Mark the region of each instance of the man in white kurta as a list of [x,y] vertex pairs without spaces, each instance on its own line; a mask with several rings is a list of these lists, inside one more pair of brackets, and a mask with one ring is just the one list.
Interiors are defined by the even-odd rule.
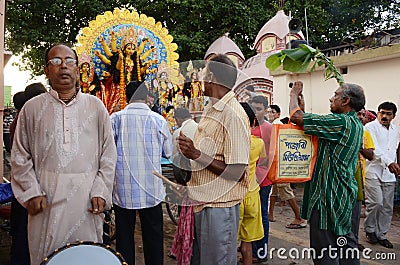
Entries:
[[[52,85],[50,92],[36,97],[26,103],[20,113],[15,135],[12,153],[12,185],[14,194],[18,201],[28,209],[28,236],[31,259],[31,265],[37,265],[57,248],[78,240],[102,242],[103,222],[99,215],[104,205],[111,206],[111,196],[115,170],[116,156],[116,149],[112,135],[111,126],[108,114],[102,102],[95,97],[81,93],[75,87],[77,72],[74,65],[67,59],[76,58],[72,50],[65,46],[55,45],[48,55],[49,62],[52,57],[62,59],[61,64],[57,66],[57,60],[48,64],[46,73]],[[64,93],[64,86],[59,86],[60,80],[66,84],[73,83],[73,93]],[[32,211],[32,202],[39,198],[45,198],[39,205],[37,212]],[[98,199],[102,201],[101,206],[93,203]]]

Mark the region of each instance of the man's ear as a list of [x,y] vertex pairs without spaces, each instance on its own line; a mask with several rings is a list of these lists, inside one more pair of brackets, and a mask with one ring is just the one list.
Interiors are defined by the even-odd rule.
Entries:
[[350,98],[348,97],[344,98],[343,97],[342,106],[350,105]]

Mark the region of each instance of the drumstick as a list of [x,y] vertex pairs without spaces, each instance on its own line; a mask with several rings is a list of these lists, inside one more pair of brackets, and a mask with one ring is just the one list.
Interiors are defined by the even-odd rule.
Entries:
[[153,171],[152,173],[163,180],[168,184],[172,186],[178,188],[176,187],[182,186],[178,184],[171,181],[166,177],[156,171]]

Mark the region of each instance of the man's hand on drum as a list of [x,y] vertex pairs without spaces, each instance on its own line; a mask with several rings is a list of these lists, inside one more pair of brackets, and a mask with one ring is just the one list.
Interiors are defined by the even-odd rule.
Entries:
[[103,212],[106,205],[106,203],[104,199],[100,197],[93,197],[91,200],[92,206],[93,207],[89,209],[90,212],[94,214],[99,214]]
[[27,210],[29,215],[35,215],[45,210],[46,206],[46,197],[44,196],[38,196],[31,199],[27,202],[26,207]]

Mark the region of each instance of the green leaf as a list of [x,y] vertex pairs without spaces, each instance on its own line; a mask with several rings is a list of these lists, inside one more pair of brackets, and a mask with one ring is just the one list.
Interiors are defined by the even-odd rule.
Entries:
[[311,53],[308,53],[304,59],[303,62],[303,64],[308,63],[308,65],[311,61],[312,55]]
[[343,76],[340,74],[336,76],[336,79],[337,81],[340,85],[344,83],[345,82]]
[[301,45],[299,48],[287,50],[284,50],[279,53],[270,56],[266,61],[266,65],[269,69],[274,70],[282,64],[284,70],[292,72],[307,72],[309,66],[312,61],[314,61],[313,65],[309,71],[315,71],[316,66],[325,66],[324,77],[326,81],[331,78],[335,78],[339,84],[344,82],[343,76],[339,72],[331,59],[325,56],[322,52],[307,45]]
[[267,58],[265,63],[266,67],[273,71],[278,68],[281,64],[281,60],[279,56],[279,54],[274,54],[272,55],[271,55]]
[[314,62],[313,66],[311,67],[310,72],[316,71],[315,70],[317,63],[318,62]]
[[315,54],[317,51],[318,50],[308,45],[304,44],[300,44],[299,47],[300,45],[301,49],[313,54]]
[[291,59],[290,57],[286,57],[284,61],[283,62],[283,69],[287,71],[294,72],[306,72],[309,62],[305,64],[304,64],[300,61],[296,61]]
[[310,53],[309,51],[306,51],[300,48],[295,48],[297,49],[293,49],[281,51],[284,53],[293,60],[296,61],[302,61],[306,58],[307,54],[311,54]]

